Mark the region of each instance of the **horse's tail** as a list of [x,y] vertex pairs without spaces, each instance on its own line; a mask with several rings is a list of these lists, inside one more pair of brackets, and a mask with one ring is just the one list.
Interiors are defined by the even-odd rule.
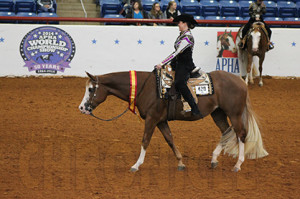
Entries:
[[245,142],[245,157],[252,159],[261,158],[268,155],[268,153],[264,148],[262,138],[259,127],[259,124],[256,115],[252,109],[251,103],[250,102],[249,93],[247,93],[246,105],[242,117],[243,123],[247,132],[247,134]]
[[[258,121],[256,115],[252,109],[249,96],[249,93],[247,93],[246,105],[243,112],[242,116],[242,120],[245,130],[246,128],[247,135],[245,141],[245,157],[252,159],[261,158],[268,155],[268,153],[264,148],[262,138],[259,127]],[[230,127],[227,132],[224,133],[221,139],[221,143],[224,149],[224,153],[226,153],[233,156],[233,157],[237,157],[238,155],[238,143],[234,129]]]

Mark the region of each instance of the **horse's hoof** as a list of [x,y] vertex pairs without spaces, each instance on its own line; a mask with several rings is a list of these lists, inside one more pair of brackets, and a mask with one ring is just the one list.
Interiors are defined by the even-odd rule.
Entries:
[[130,172],[134,173],[138,171],[138,169],[131,167]]
[[261,83],[260,81],[259,86],[262,87],[263,85],[262,81]]
[[236,167],[235,167],[231,170],[236,173],[241,170],[242,169],[240,169]]
[[185,169],[185,165],[181,166],[178,166],[178,171],[184,171]]
[[218,162],[212,162],[211,164],[211,168],[214,169],[218,166]]

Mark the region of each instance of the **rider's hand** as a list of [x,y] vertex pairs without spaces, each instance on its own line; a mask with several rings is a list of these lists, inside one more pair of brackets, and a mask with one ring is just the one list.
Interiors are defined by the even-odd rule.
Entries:
[[155,68],[160,69],[163,67],[161,66],[163,65],[159,64],[155,66]]

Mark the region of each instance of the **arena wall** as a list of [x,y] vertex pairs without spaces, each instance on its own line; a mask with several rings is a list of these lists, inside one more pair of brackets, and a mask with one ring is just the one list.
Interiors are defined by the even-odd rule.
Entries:
[[[86,76],[85,71],[95,74],[103,74],[112,72],[133,70],[144,71],[151,71],[155,65],[159,63],[171,53],[173,52],[174,48],[173,44],[178,35],[178,27],[126,26],[92,26],[88,25],[84,26],[74,25],[42,25],[0,24],[0,53],[1,65],[0,76],[20,76],[41,75]],[[263,75],[278,76],[300,76],[299,64],[300,62],[300,29],[274,28],[273,33],[272,40],[275,44],[275,49],[266,54],[263,70]],[[231,32],[232,35],[236,35],[238,28],[219,27],[220,28],[198,27],[192,31],[195,39],[194,54],[194,61],[197,66],[201,66],[204,71],[224,70],[236,74],[245,73],[238,63],[236,54],[224,51],[223,57],[216,58],[218,54],[217,47],[217,36],[224,32]]]

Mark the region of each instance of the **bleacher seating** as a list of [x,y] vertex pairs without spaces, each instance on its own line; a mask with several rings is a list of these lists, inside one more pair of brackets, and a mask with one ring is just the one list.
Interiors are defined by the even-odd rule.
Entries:
[[239,6],[237,2],[232,0],[228,1],[226,0],[222,0],[219,2],[220,8],[220,16],[225,16],[223,17],[232,16],[239,16]]
[[280,28],[285,26],[281,25],[274,25],[268,24],[267,20],[268,21],[283,21],[283,19],[279,17],[267,17],[263,20],[267,23],[266,24],[270,25],[268,26],[272,28],[273,27],[280,27]]
[[296,7],[298,10],[298,15],[300,18],[300,0],[297,1],[299,2],[296,2]]
[[16,13],[21,12],[32,12],[32,13],[36,12],[36,1],[34,0],[15,0],[15,11]]
[[[39,12],[37,16],[40,17],[58,17],[56,13],[42,12],[40,14]],[[44,21],[40,21],[37,23],[42,24],[48,24],[46,23],[53,24],[59,24],[59,21],[47,21],[49,22]]]
[[[295,18],[291,17],[293,18],[284,18],[284,21],[298,21],[299,23],[300,19],[300,18],[296,17]],[[300,28],[300,25],[287,25],[288,28]]]
[[142,4],[144,10],[148,12],[152,9],[152,7],[155,2],[160,2],[157,0],[141,0],[141,4]]
[[182,11],[183,13],[190,14],[195,16],[200,15],[200,5],[198,1],[196,0],[181,0],[180,2]]
[[[124,16],[117,14],[108,14],[103,17],[105,18],[124,18]],[[106,22],[105,25],[122,25],[125,23],[117,22]]]
[[[19,12],[14,16],[25,17],[35,17],[37,16],[36,13],[32,12]],[[35,24],[38,22],[36,21],[26,21],[18,20],[17,23],[24,24]]]
[[[0,16],[15,16],[15,13],[13,12],[9,12],[1,11],[0,14]],[[15,23],[15,21],[7,20],[0,20],[0,23]]]
[[278,11],[277,4],[273,1],[267,1],[265,2],[266,8],[266,15],[265,13],[264,17],[277,17],[278,15]]
[[279,1],[278,0],[277,5],[279,11],[278,12],[278,16],[281,17],[297,17],[298,13],[297,12],[296,4],[294,2],[288,1]]
[[[204,18],[207,20],[225,20],[225,17],[215,16],[208,16]],[[223,27],[227,25],[224,24],[207,24],[208,27],[214,26],[217,27]]]
[[[197,20],[204,20],[204,17],[202,16],[194,16],[194,19]],[[206,24],[199,24],[196,26],[206,26]]]
[[249,16],[249,8],[250,4],[254,1],[250,0],[240,0],[239,3],[240,15],[238,16],[245,17]]
[[[230,20],[237,21],[244,20],[244,18],[242,17],[229,16],[224,19],[226,20]],[[239,27],[242,25],[238,24],[230,24],[231,27]]]
[[121,5],[119,0],[102,0],[100,1],[101,11],[101,16],[104,16],[108,14],[119,14],[119,13],[121,9]]
[[0,11],[13,12],[14,12],[15,9],[14,2],[13,0],[0,0]]
[[218,16],[219,14],[219,3],[217,1],[213,0],[203,0],[200,2],[201,6],[201,10],[202,16],[206,17],[209,16]]

